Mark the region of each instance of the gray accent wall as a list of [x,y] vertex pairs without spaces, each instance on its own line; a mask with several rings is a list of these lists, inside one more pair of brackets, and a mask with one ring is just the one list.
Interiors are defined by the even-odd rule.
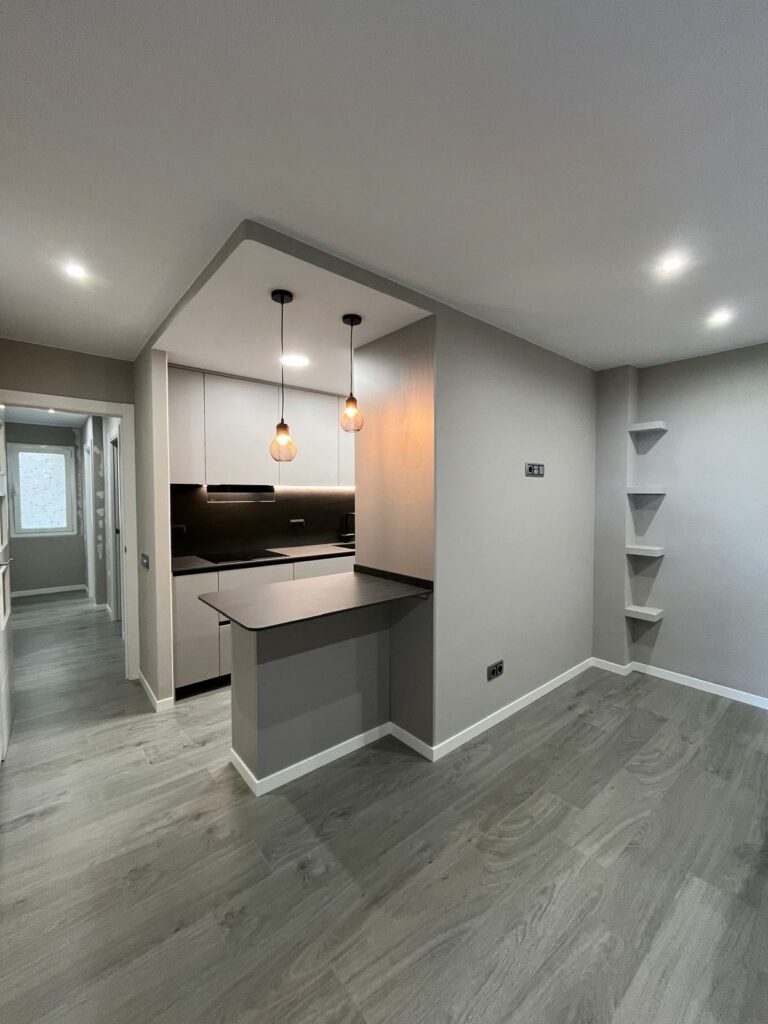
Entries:
[[149,569],[139,565],[139,602],[140,670],[156,699],[167,699],[173,697],[172,646],[172,611],[171,580],[167,362],[165,352],[145,348],[134,363],[137,523],[138,552],[149,556]]
[[126,361],[7,339],[0,339],[0,365],[2,369],[2,388],[62,397],[82,398],[130,404],[133,400],[133,381],[132,364]]
[[[78,514],[77,532],[71,535],[38,537],[11,537],[10,550],[13,561],[11,567],[11,583],[13,593],[54,588],[86,586],[86,559],[82,517]],[[29,424],[6,423],[6,439],[8,443],[26,443],[55,445],[69,447],[77,453],[77,434],[72,428]],[[81,459],[75,458],[76,482],[80,491]]]
[[768,403],[768,344],[639,370],[639,417],[643,420],[664,419],[670,430],[638,458],[639,481],[667,483],[668,493],[645,526],[646,543],[666,545],[667,556],[636,582],[636,597],[663,608],[665,617],[656,627],[637,629],[633,649],[634,660],[768,698]]
[[358,348],[355,360],[356,391],[364,424],[355,441],[356,526],[356,559],[359,565],[432,581],[434,570],[434,401],[435,387],[434,356],[435,317],[429,317]]
[[[436,335],[436,434],[435,699],[435,741],[439,743],[526,694],[592,655],[595,474],[595,379],[592,371],[462,314],[447,310],[438,317]],[[544,462],[546,475],[541,479],[524,477],[525,461]],[[505,660],[504,676],[487,683],[486,666],[500,659]]]

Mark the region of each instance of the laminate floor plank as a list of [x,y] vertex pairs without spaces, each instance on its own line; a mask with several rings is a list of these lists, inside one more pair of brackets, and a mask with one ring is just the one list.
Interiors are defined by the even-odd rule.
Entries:
[[172,711],[154,715],[139,684],[125,680],[119,626],[74,594],[14,601],[17,715],[7,762],[0,770],[0,1020],[17,1024],[482,1024],[764,1024],[768,1018],[768,712],[634,673],[623,678],[594,668],[432,765],[390,737],[256,800],[228,764],[230,691],[224,688],[179,701]]

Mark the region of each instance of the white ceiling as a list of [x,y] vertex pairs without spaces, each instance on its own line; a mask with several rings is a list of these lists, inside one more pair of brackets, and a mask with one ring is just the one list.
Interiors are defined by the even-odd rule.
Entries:
[[6,422],[50,426],[63,426],[75,428],[83,426],[88,419],[87,415],[57,411],[49,413],[47,409],[7,406],[4,413]]
[[429,315],[423,310],[251,240],[242,242],[197,294],[176,315],[154,346],[168,351],[170,362],[265,380],[280,380],[279,307],[270,297],[274,288],[286,288],[294,293],[294,301],[285,306],[285,353],[308,356],[310,364],[302,368],[285,367],[285,383],[345,394],[349,391],[349,329],[341,321],[343,313],[356,312],[364,318],[353,334],[356,347]]
[[[187,0],[69,0],[67,4],[18,3],[5,6],[2,37],[2,219],[0,333],[24,340],[131,358],[237,224],[246,217],[271,224],[590,365],[644,364],[768,339],[768,131],[768,7],[763,0],[483,0],[389,0],[304,0],[192,3]],[[660,287],[646,273],[649,260],[674,244],[695,249],[699,263],[683,280]],[[727,301],[739,311],[733,326],[713,332],[702,325],[708,310]],[[96,275],[87,285],[61,278],[57,265],[66,257],[84,261]]]

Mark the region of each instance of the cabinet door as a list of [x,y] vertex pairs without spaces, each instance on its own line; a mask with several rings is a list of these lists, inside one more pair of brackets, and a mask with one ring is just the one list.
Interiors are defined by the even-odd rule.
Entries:
[[278,465],[269,454],[269,445],[274,437],[278,414],[278,391],[277,386],[206,374],[205,381],[206,484],[278,484]]
[[339,476],[338,433],[340,429],[338,422],[338,400],[336,396],[286,389],[285,418],[298,449],[296,457],[292,462],[279,464],[279,482],[284,485],[307,486],[338,486]]
[[204,375],[199,372],[171,367],[168,371],[168,395],[170,483],[205,484],[205,429],[204,406]]
[[345,399],[340,397],[338,401],[338,410],[337,427],[339,454],[339,486],[355,486],[355,433],[342,430],[338,423],[345,407]]
[[353,571],[354,567],[354,556],[342,556],[294,563],[294,579],[300,579]]
[[219,617],[213,609],[198,600],[200,594],[215,592],[218,588],[218,574],[212,572],[173,577],[173,628],[174,686],[179,687],[219,676]]

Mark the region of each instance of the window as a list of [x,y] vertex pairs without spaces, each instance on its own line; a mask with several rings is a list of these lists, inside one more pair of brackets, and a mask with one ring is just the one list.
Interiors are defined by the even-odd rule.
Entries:
[[11,536],[34,536],[76,533],[75,510],[75,480],[73,448],[31,444],[8,444],[12,507]]

